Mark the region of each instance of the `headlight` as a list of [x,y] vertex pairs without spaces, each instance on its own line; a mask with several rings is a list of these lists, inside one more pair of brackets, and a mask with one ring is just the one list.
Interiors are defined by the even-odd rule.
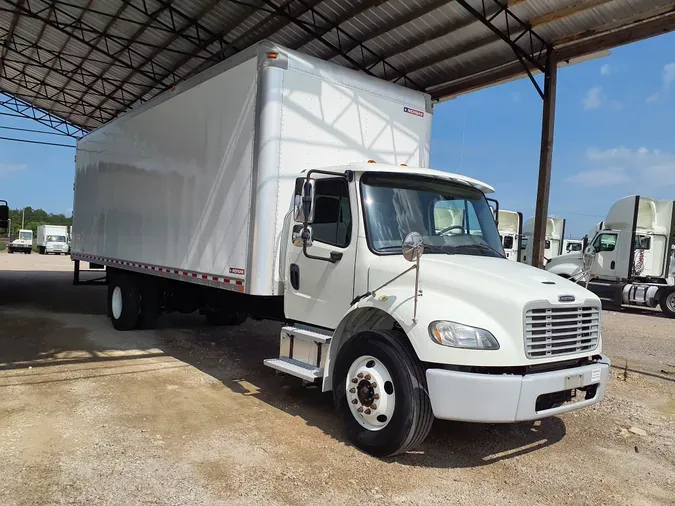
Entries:
[[437,343],[446,346],[468,349],[489,350],[496,350],[500,348],[498,341],[491,333],[486,330],[448,321],[434,321],[429,326],[429,334],[432,340]]

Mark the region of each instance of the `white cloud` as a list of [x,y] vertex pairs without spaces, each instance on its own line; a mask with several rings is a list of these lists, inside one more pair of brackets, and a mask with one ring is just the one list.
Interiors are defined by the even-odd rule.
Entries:
[[585,110],[592,110],[597,109],[604,103],[605,99],[603,91],[601,87],[596,87],[589,89],[583,100],[583,105]]
[[671,86],[675,80],[675,62],[664,65],[662,73],[662,79],[663,83],[662,88],[660,91],[654,93],[647,98],[647,103],[654,103],[658,101],[666,96],[670,90]]
[[595,186],[617,184],[629,184],[646,188],[654,188],[675,185],[675,153],[666,152],[658,149],[651,149],[644,147],[633,149],[625,147],[618,147],[602,150],[595,148],[589,148],[586,153],[586,159],[591,168],[568,177],[567,182],[591,187]]
[[566,182],[578,184],[584,186],[591,187],[613,185],[625,183],[629,181],[629,178],[622,167],[612,167],[604,169],[596,169],[580,172],[567,178]]
[[601,66],[600,73],[603,76],[607,76],[611,74],[612,72],[611,66],[608,64],[604,64]]
[[29,167],[25,164],[10,164],[0,163],[0,179],[6,178],[11,174],[16,172],[20,172],[25,170]]

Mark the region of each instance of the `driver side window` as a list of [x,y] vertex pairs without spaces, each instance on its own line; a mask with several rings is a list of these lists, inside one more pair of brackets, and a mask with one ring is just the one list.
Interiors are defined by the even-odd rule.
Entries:
[[617,234],[601,234],[594,240],[593,246],[596,252],[610,252],[615,250],[617,239]]

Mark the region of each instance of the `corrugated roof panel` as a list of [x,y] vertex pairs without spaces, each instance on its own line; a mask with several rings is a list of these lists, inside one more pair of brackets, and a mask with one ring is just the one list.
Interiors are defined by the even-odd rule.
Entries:
[[[415,88],[431,90],[436,97],[488,84],[498,69],[500,80],[523,72],[512,49],[457,1],[441,0],[273,0],[251,0],[251,4],[221,0],[72,0],[54,5],[46,0],[33,0],[18,5],[21,10],[5,55],[5,74],[0,80],[1,89],[54,112],[90,129],[104,121],[162,92],[178,80],[186,78],[264,38],[346,66],[369,69],[378,76]],[[675,2],[664,0],[525,0],[513,4],[509,10],[529,25],[547,43],[553,43],[568,58],[675,28]],[[1,0],[0,29],[9,33],[16,4]],[[480,12],[485,4],[488,16],[500,7],[495,1],[468,0],[472,7]],[[503,12],[491,21],[501,31],[507,30]],[[511,36],[522,30],[513,17],[508,25]],[[526,35],[517,44],[527,52],[531,52]]]

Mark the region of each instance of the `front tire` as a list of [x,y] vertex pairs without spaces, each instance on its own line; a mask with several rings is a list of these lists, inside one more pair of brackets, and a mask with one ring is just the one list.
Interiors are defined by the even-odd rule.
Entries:
[[671,318],[675,318],[675,287],[669,290],[664,292],[659,301],[662,312],[667,316]]
[[115,329],[121,331],[133,330],[137,327],[140,317],[140,307],[141,299],[139,289],[135,279],[131,276],[125,275],[115,275],[109,280],[108,289],[108,302],[110,319]]
[[429,433],[433,422],[433,415],[427,391],[425,372],[423,365],[417,358],[402,332],[388,330],[362,332],[355,335],[344,344],[338,355],[333,373],[333,389],[335,406],[342,421],[347,438],[362,451],[378,457],[385,457],[403,453],[420,445]]

